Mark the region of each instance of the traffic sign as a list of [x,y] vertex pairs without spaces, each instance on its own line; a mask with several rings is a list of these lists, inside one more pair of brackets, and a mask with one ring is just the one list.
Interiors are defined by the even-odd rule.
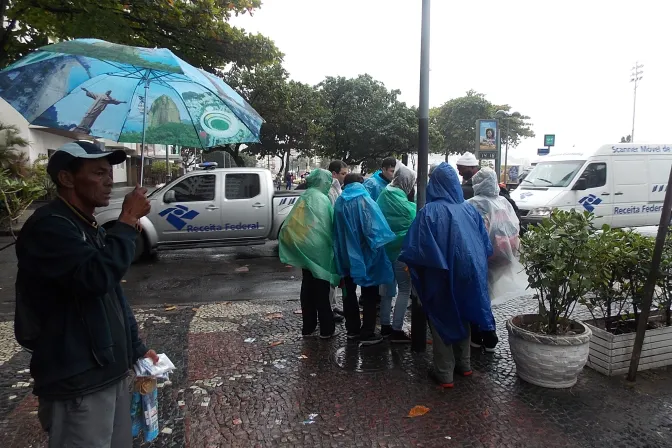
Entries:
[[478,151],[478,152],[477,156],[479,160],[485,159],[486,160],[493,160],[497,158],[497,152],[495,151]]
[[549,154],[550,152],[550,148],[540,148],[537,150],[537,154],[540,156],[544,156]]
[[555,135],[553,134],[547,134],[545,135],[544,136],[544,144],[546,147],[550,147],[554,146],[555,140]]

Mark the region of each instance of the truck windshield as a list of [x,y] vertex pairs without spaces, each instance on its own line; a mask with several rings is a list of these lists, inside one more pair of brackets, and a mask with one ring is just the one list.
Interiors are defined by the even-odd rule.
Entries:
[[539,187],[567,187],[586,161],[555,161],[553,162],[540,162],[534,168],[525,178],[523,184],[528,186],[531,185]]

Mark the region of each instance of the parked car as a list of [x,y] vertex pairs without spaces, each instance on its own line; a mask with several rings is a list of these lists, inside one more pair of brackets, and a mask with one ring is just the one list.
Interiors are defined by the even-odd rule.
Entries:
[[[227,168],[219,169],[212,166],[206,166],[201,170],[190,172],[154,191],[148,197],[151,204],[151,212],[140,220],[142,231],[137,240],[135,261],[152,252],[162,250],[232,246],[262,245],[267,241],[276,239],[282,224],[302,192],[288,191],[275,191],[271,172],[261,168]],[[96,211],[98,224],[106,228],[114,224],[121,213],[122,199],[111,203],[108,207]]]
[[518,206],[523,224],[538,223],[555,209],[568,210],[574,209],[592,211],[595,215],[594,224],[601,227],[605,223],[617,228],[628,227],[654,226],[659,223],[672,160],[672,144],[636,144],[622,143],[602,146],[586,152],[569,152],[545,156],[521,182],[511,196]]

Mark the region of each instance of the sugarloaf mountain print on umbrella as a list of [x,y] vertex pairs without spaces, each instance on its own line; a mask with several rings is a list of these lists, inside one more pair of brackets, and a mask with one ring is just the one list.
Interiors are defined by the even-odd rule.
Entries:
[[165,144],[204,148],[232,143],[257,142],[263,120],[245,100],[218,77],[191,66],[168,50],[124,46],[94,39],[78,39],[44,47],[22,59],[0,72],[0,96],[24,116],[31,124],[81,133],[120,142],[139,143],[143,142],[143,117],[146,143]]

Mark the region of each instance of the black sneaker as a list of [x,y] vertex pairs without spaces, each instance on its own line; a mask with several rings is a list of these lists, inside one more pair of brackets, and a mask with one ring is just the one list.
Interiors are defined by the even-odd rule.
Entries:
[[335,323],[340,323],[344,321],[344,317],[342,315],[336,314],[334,311],[333,318]]
[[498,338],[495,331],[489,331],[483,333],[483,345],[486,353],[495,353],[496,349],[496,345],[499,343]]
[[303,338],[314,338],[318,336],[319,335],[317,329],[310,333],[302,333]]
[[369,346],[378,344],[382,342],[383,341],[383,337],[378,334],[371,334],[373,335],[364,336],[360,337],[360,346]]
[[334,307],[333,312],[335,315],[344,316],[344,312],[340,309],[339,308],[335,308]]
[[392,325],[381,325],[381,335],[383,338],[387,338],[391,335],[393,334],[393,330],[391,326]]
[[360,333],[358,332],[356,333],[347,333],[347,339],[353,341],[358,340],[360,337]]
[[403,331],[395,331],[397,330],[393,331],[390,337],[390,342],[395,343],[411,343],[411,338]]
[[335,330],[332,334],[328,335],[319,335],[320,339],[326,340],[331,339],[337,336],[338,336],[339,332],[338,330]]

